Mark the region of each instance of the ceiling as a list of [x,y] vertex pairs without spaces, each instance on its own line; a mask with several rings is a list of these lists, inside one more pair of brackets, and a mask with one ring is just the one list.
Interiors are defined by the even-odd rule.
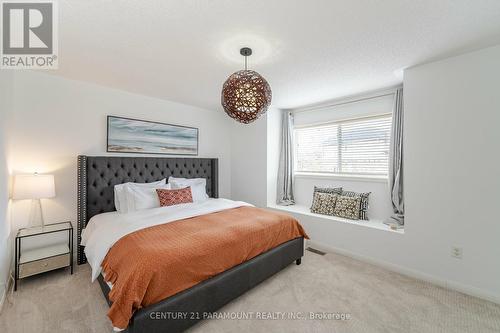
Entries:
[[249,59],[249,67],[261,73],[269,82],[273,91],[273,107],[293,108],[401,83],[403,69],[424,62],[500,43],[500,1],[496,0],[290,0],[147,0],[66,0],[59,2],[59,69],[51,74],[95,83],[140,94],[216,110],[220,109],[220,93],[223,82],[232,73],[242,68],[243,62],[238,49],[243,46],[253,47],[254,54]]

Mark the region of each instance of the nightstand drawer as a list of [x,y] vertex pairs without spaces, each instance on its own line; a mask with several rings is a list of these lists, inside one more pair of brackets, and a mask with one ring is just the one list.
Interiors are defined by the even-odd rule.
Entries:
[[48,258],[30,262],[21,264],[19,266],[19,278],[23,278],[29,276],[45,272],[59,268],[66,267],[70,265],[70,253]]

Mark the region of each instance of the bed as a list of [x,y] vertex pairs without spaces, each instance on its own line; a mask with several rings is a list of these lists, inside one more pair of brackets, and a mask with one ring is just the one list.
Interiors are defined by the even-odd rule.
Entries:
[[[135,312],[128,325],[126,332],[181,332],[203,319],[205,315],[213,312],[295,261],[299,265],[303,254],[303,237],[297,237],[281,244],[238,265],[224,271],[189,288],[148,306],[142,308]],[[84,247],[80,246],[82,231],[87,225],[90,219],[96,215],[115,211],[113,186],[127,182],[154,182],[167,177],[206,178],[206,193],[212,198],[218,198],[218,160],[207,158],[175,158],[141,157],[91,156],[78,156],[78,226],[77,230],[78,244],[77,261],[80,265],[87,262],[84,251]],[[111,289],[100,274],[98,280],[104,295],[111,306],[108,295]],[[183,314],[184,318],[168,319],[163,315],[168,314]]]

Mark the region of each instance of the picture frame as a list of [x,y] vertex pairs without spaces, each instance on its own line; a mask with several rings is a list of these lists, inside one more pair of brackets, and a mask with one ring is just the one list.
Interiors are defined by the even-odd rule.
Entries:
[[148,154],[171,155],[184,155],[197,156],[199,145],[199,129],[197,128],[153,121],[107,115],[107,152],[116,153],[129,153]]

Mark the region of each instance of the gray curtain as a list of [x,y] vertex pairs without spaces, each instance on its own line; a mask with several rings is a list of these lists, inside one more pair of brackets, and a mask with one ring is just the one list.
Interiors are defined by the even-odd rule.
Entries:
[[389,220],[389,222],[404,225],[404,213],[403,180],[403,120],[404,122],[403,88],[398,88],[395,94],[392,118],[391,143],[390,148],[389,175],[389,187],[391,195],[391,199],[394,213]]
[[294,178],[293,139],[293,128],[294,124],[293,115],[288,111],[282,111],[282,122],[280,155],[277,184],[277,199],[276,201],[278,205],[291,205],[295,204],[293,191],[294,183]]

